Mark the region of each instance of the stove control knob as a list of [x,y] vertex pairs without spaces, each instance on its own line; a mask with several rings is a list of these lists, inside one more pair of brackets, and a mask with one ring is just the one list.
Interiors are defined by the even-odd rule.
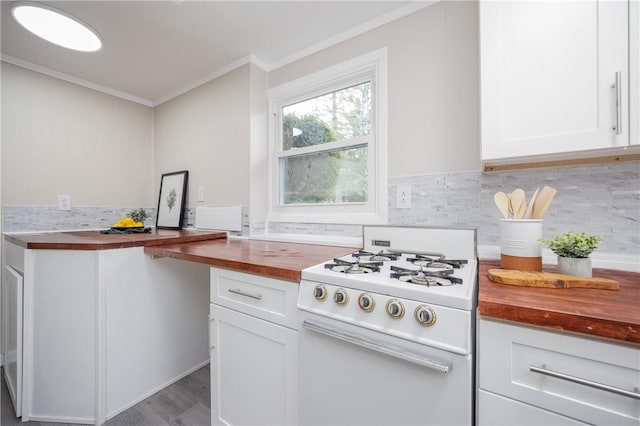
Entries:
[[416,307],[414,312],[414,316],[417,322],[421,325],[426,327],[433,325],[436,321],[436,315],[432,308],[425,305],[420,305]]
[[313,291],[314,297],[318,300],[325,300],[327,296],[327,292],[325,286],[320,284],[316,285]]
[[347,291],[342,288],[338,288],[340,289],[335,290],[333,298],[334,298],[334,302],[339,305],[346,305],[348,301],[348,296]]
[[393,318],[398,319],[402,318],[405,313],[405,309],[403,303],[396,299],[390,299],[386,305],[386,310],[387,314]]
[[366,312],[372,312],[375,306],[375,301],[373,295],[364,292],[359,295],[358,300],[358,304],[361,309]]

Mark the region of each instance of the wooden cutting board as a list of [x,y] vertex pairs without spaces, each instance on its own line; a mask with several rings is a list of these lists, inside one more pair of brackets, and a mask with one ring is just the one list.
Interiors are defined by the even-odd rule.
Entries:
[[488,278],[494,282],[504,284],[522,286],[552,288],[585,288],[615,290],[619,290],[619,284],[616,280],[601,278],[586,278],[555,273],[543,272],[522,271],[503,269],[490,269],[487,273]]

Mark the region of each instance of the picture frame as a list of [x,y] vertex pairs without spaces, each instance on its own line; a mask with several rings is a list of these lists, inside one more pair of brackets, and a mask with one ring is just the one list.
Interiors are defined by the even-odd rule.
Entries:
[[188,171],[180,171],[162,174],[161,179],[156,220],[156,229],[169,229],[178,230],[182,229],[184,217],[187,192],[188,175]]

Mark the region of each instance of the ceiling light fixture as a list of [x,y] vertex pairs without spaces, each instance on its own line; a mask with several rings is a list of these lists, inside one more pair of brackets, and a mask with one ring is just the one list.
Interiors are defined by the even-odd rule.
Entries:
[[12,15],[20,25],[37,36],[51,43],[70,49],[85,52],[92,52],[100,50],[102,46],[102,42],[97,33],[86,24],[74,17],[66,13],[47,5],[33,2],[17,2],[12,5]]

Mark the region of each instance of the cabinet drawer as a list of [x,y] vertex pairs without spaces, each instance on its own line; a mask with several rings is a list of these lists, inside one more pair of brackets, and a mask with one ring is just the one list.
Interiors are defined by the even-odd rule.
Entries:
[[586,425],[586,423],[580,422],[521,402],[482,390],[478,391],[478,426],[511,426],[515,425],[524,426],[571,426]]
[[215,268],[211,268],[211,302],[223,306],[297,330],[297,296],[299,284],[295,283],[238,272]]
[[479,335],[480,388],[535,406],[593,424],[637,425],[640,418],[640,399],[612,392],[611,388],[628,391],[637,395],[640,387],[640,347],[545,330],[540,328],[510,323],[480,319]]

